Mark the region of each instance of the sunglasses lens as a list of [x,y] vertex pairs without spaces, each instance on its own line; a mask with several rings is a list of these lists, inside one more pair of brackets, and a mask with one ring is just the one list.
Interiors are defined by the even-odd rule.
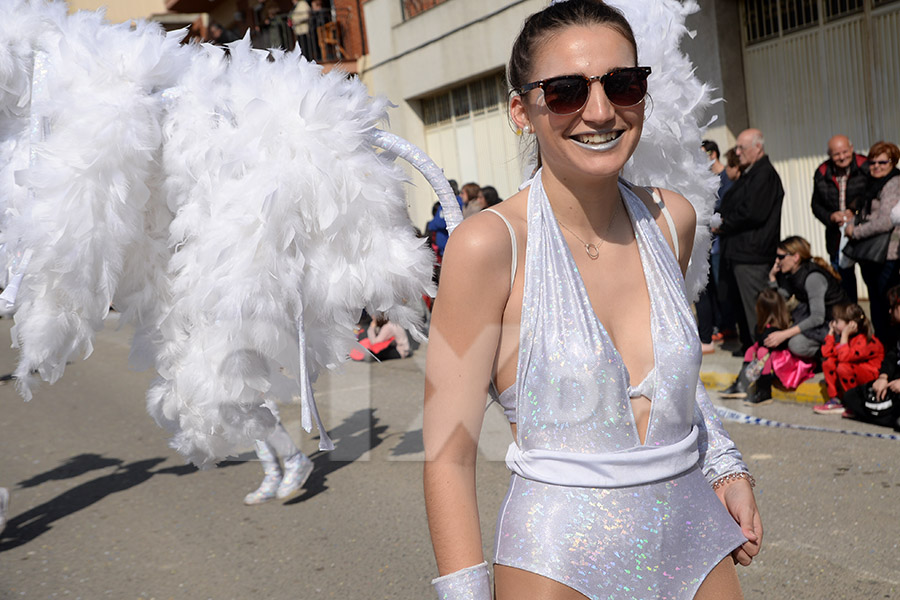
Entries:
[[544,97],[547,108],[555,114],[563,115],[575,113],[583,107],[588,97],[588,82],[582,77],[560,77],[546,82],[543,87]]
[[642,71],[635,69],[626,69],[609,74],[604,81],[604,90],[610,102],[618,106],[625,107],[632,106],[641,102],[647,92],[647,75]]
[[[573,114],[585,107],[589,94],[589,82],[587,78],[579,76],[563,76],[544,81],[542,87],[545,104],[550,111],[559,115]],[[648,70],[640,68],[626,68],[607,74],[601,79],[605,94],[612,104],[622,107],[629,107],[640,103],[646,95]]]

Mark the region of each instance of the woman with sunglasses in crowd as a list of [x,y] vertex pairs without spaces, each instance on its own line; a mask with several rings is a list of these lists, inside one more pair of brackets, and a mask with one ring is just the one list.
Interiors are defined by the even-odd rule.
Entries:
[[898,270],[900,254],[900,235],[891,218],[892,211],[900,202],[900,178],[896,177],[900,172],[896,167],[900,156],[900,149],[894,144],[880,140],[870,148],[867,159],[869,166],[869,185],[866,192],[867,202],[860,212],[859,222],[846,224],[845,233],[852,243],[878,236],[889,236],[885,253],[882,245],[882,254],[876,258],[858,260],[862,276],[867,286],[872,324],[876,335],[887,347],[893,343],[887,296],[887,291],[900,282]]
[[[505,461],[514,474],[498,517],[494,559],[497,600],[613,598],[741,598],[734,562],[748,563],[758,550],[763,533],[746,466],[719,422],[698,379],[701,356],[696,326],[684,293],[683,271],[688,265],[696,219],[690,203],[672,191],[642,189],[619,179],[619,173],[636,148],[642,133],[649,68],[640,66],[634,35],[623,15],[598,0],[572,0],[554,4],[528,18],[514,45],[507,75],[514,94],[509,108],[515,125],[538,143],[539,168],[527,187],[504,202],[467,220],[449,238],[430,334],[424,420],[426,504],[439,575],[434,584],[441,598],[491,599],[489,569],[483,555],[475,488],[475,460],[486,395],[496,389],[514,435]],[[479,297],[479,311],[469,310],[472,297]]]
[[[776,259],[768,275],[770,288],[777,289],[786,300],[793,297],[798,301],[791,311],[792,326],[768,332],[763,341],[763,345],[771,350],[785,345],[791,353],[800,359],[813,359],[819,352],[827,337],[834,307],[849,301],[841,284],[841,277],[828,261],[820,257],[813,257],[808,241],[799,236],[791,236],[781,241],[776,250]],[[740,373],[732,385],[722,392],[722,398],[742,398],[747,396],[750,382],[746,374],[751,362],[745,357]]]

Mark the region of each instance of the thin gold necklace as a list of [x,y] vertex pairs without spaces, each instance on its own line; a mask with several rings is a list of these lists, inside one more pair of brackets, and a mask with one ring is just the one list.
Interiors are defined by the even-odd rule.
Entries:
[[596,260],[599,256],[600,247],[603,245],[607,238],[612,225],[618,213],[621,202],[621,198],[617,202],[612,216],[600,240],[599,244],[589,243],[584,240],[557,218],[557,221],[559,225],[571,233],[584,247],[585,251],[591,260]]

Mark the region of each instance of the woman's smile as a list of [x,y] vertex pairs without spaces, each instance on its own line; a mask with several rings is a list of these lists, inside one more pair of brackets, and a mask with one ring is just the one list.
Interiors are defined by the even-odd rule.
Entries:
[[601,133],[586,133],[570,136],[571,140],[581,147],[593,151],[606,151],[615,148],[621,140],[624,130],[618,130],[616,131]]

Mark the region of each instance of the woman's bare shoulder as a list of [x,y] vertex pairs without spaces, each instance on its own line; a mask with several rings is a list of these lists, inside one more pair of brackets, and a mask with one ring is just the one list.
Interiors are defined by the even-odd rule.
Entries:
[[[509,232],[504,220],[489,211],[482,211],[464,220],[449,238],[448,249],[451,253],[458,251],[467,254],[471,253],[478,257],[484,253],[491,254],[506,247],[508,256],[510,245]],[[517,192],[516,194],[491,208],[505,218],[513,228],[518,237],[524,235],[526,226],[525,209],[528,194],[524,192]]]
[[[448,270],[454,270],[459,263],[465,264],[465,270],[472,275],[481,276],[504,272],[508,273],[511,263],[511,243],[509,231],[504,221],[494,213],[482,211],[464,220],[449,237],[443,260],[442,274]],[[510,223],[516,233],[517,239],[524,234],[524,219],[517,207],[517,198],[513,197],[492,207],[497,212],[504,216]]]

